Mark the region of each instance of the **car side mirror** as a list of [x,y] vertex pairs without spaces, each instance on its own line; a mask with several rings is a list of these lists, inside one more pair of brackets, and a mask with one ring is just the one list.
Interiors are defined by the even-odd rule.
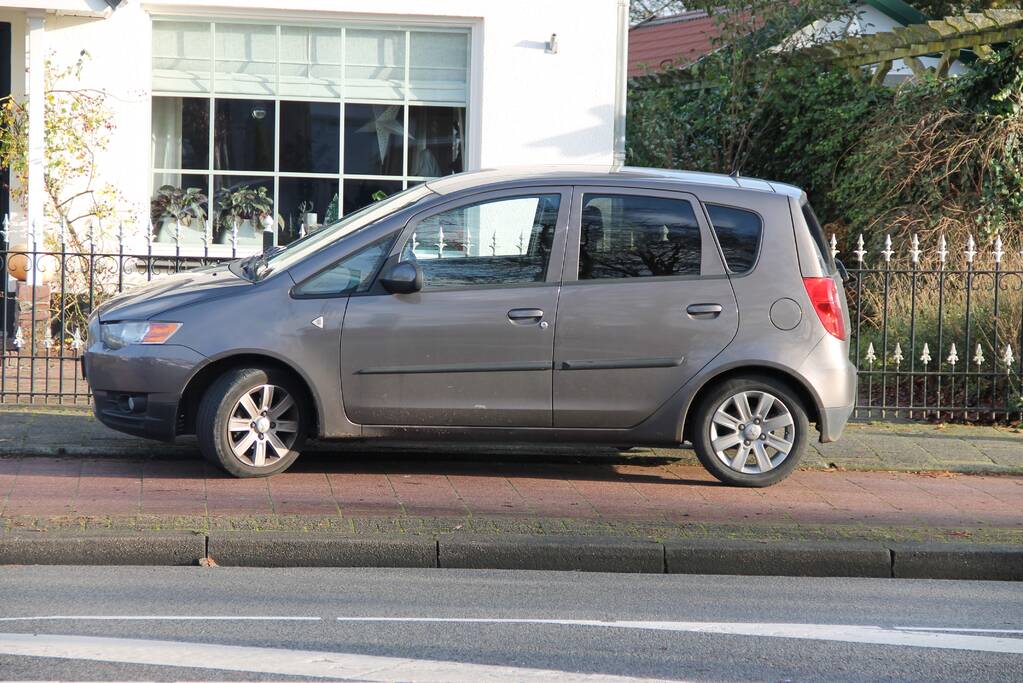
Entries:
[[416,263],[409,261],[402,261],[388,268],[380,277],[381,285],[389,292],[393,294],[410,294],[420,291],[423,287],[423,275],[422,270]]
[[843,282],[848,281],[849,276],[848,271],[846,267],[841,260],[836,259],[835,263],[838,273],[840,277]]

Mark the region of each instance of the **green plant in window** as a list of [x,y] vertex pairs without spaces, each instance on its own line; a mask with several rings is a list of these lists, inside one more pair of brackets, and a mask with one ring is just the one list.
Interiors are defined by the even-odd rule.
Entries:
[[232,189],[228,188],[221,189],[217,194],[216,199],[219,220],[223,229],[229,230],[233,227],[238,227],[245,220],[257,223],[262,216],[271,214],[273,210],[273,200],[264,186],[254,187],[243,185]]
[[381,190],[379,190],[372,193],[371,197],[374,202],[378,202],[382,201],[388,197],[387,193]]
[[335,193],[326,210],[325,215],[324,222],[327,226],[337,222],[340,218],[339,199],[338,193]]
[[166,219],[187,226],[194,220],[200,223],[205,220],[206,216],[204,205],[207,201],[206,195],[196,188],[189,188],[185,190],[171,185],[163,185],[155,194],[151,202],[151,217],[154,227]]

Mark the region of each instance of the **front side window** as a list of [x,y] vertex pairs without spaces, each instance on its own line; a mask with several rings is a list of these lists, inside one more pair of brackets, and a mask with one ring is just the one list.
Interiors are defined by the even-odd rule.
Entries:
[[725,258],[726,264],[730,271],[737,274],[747,273],[753,268],[758,254],[764,225],[758,214],[751,211],[719,205],[706,205],[710,220]]
[[337,296],[366,291],[372,283],[373,277],[394,240],[392,235],[375,242],[342,259],[329,268],[311,277],[296,288],[295,293],[299,296]]
[[288,244],[374,202],[425,181],[466,170],[465,152],[469,67],[469,31],[458,27],[366,28],[343,25],[307,26],[258,22],[157,17],[153,21],[152,174],[151,216],[158,241],[192,245],[219,244],[254,249],[261,246],[264,221],[275,226],[277,244]]
[[685,200],[633,195],[587,194],[583,196],[578,276],[579,280],[590,280],[695,275],[700,275],[702,254],[700,229],[691,203]]
[[402,249],[402,260],[417,261],[424,273],[424,290],[449,288],[528,284],[545,281],[546,274],[561,202],[561,194],[543,194],[499,199],[466,205],[431,216],[421,221]]

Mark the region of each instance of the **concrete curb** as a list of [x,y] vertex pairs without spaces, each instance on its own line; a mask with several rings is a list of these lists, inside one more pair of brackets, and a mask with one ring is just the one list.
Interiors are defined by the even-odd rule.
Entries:
[[880,544],[838,541],[822,542],[785,541],[692,540],[665,542],[666,568],[667,573],[807,576],[828,577],[869,577],[884,578],[892,576],[890,551]]
[[224,566],[273,567],[399,567],[432,568],[437,566],[437,542],[430,538],[357,537],[328,535],[297,535],[289,534],[228,532],[208,535],[207,554],[216,564]]
[[720,539],[660,541],[603,537],[502,535],[493,537],[444,535],[436,539],[429,536],[360,536],[314,533],[292,534],[269,532],[215,532],[209,535],[182,533],[155,533],[126,536],[61,534],[31,536],[13,532],[0,535],[0,564],[97,565],[194,565],[209,557],[217,565],[260,567],[380,567],[517,569],[603,572],[949,579],[1023,581],[1023,545],[891,544],[845,541],[759,541]]
[[618,572],[633,573],[664,573],[664,546],[658,542],[623,539],[545,536],[531,536],[484,538],[449,536],[438,540],[438,566],[444,568],[511,569]]
[[205,556],[206,538],[203,534],[185,533],[156,533],[151,534],[128,536],[102,535],[0,535],[0,564],[81,565],[116,565],[185,566],[197,564],[198,559]]
[[913,544],[905,543],[892,545],[892,575],[897,578],[960,579],[1023,581],[1023,546],[964,546],[929,543]]

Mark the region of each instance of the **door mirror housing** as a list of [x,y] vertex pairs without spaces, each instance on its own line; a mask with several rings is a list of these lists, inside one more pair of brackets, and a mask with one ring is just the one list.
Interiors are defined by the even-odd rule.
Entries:
[[423,273],[418,264],[410,261],[402,261],[385,270],[380,279],[381,285],[391,294],[410,294],[420,291],[423,287]]

